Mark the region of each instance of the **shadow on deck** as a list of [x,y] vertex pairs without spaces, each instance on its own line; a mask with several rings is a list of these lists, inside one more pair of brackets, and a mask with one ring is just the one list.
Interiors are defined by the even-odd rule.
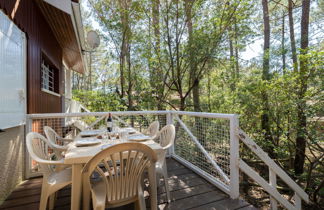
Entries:
[[[168,159],[167,161],[169,180],[168,180],[171,192],[172,201],[170,204],[166,203],[166,196],[164,187],[159,187],[158,192],[159,209],[166,209],[179,210],[192,209],[199,210],[214,209],[224,210],[237,209],[244,210],[257,209],[248,203],[242,200],[231,200],[228,195],[222,192],[195,173],[178,162],[173,159]],[[37,209],[39,204],[41,189],[42,178],[34,178],[36,179],[31,179],[22,184],[17,187],[0,207],[0,209],[18,210]],[[55,205],[55,209],[70,209],[70,186],[59,191]],[[133,209],[133,205],[128,205],[120,208],[115,208],[116,210]]]

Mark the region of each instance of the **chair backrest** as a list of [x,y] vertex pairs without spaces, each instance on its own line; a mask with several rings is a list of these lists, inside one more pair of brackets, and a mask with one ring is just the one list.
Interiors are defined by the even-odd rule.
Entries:
[[54,146],[58,144],[57,141],[57,137],[59,137],[59,136],[52,128],[48,126],[44,126],[44,132],[46,136],[49,141],[50,144],[54,144],[52,145]]
[[134,200],[137,197],[142,175],[146,167],[155,167],[155,162],[157,161],[157,157],[154,151],[149,146],[139,143],[133,142],[135,143],[125,143],[113,145],[102,151],[92,158],[84,167],[82,172],[87,178],[89,186],[93,185],[91,178],[99,175],[99,180],[103,180],[106,186],[106,200],[109,205],[117,205],[121,202],[125,203],[125,202]]
[[31,132],[27,134],[26,139],[26,143],[27,149],[32,159],[33,159],[38,163],[43,174],[43,176],[48,177],[53,171],[52,167],[50,165],[41,163],[44,160],[51,160],[51,155],[48,150],[49,146],[49,142],[45,137],[38,133],[34,132]]
[[49,143],[50,147],[52,147],[54,150],[55,155],[60,159],[62,158],[62,150],[57,150],[57,148],[62,148],[61,144],[60,146],[57,140],[61,137],[55,132],[55,130],[48,126],[44,126],[44,132]]
[[163,149],[166,149],[170,147],[174,144],[175,134],[175,129],[174,125],[166,125],[159,131],[157,135],[154,139],[156,141],[160,144]]
[[160,124],[159,125],[159,121],[155,121],[153,122],[149,125],[149,126],[147,130],[147,134],[152,137],[156,135],[158,133]]

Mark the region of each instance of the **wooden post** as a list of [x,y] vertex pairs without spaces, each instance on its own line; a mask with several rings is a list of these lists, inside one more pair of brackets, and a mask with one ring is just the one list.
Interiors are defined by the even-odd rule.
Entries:
[[[275,189],[276,189],[276,174],[270,167],[269,170],[269,182],[271,186]],[[270,205],[272,210],[277,210],[277,202],[275,198],[271,196],[270,197]]]
[[238,116],[236,115],[230,118],[230,198],[235,199],[239,198],[239,140],[236,134],[237,130],[238,130],[239,126]]

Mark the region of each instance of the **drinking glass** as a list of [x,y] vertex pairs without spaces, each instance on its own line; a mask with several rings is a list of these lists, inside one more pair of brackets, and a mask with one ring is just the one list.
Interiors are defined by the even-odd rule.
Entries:
[[123,132],[119,132],[119,136],[122,141],[127,141],[128,137],[128,132],[126,131],[121,131]]

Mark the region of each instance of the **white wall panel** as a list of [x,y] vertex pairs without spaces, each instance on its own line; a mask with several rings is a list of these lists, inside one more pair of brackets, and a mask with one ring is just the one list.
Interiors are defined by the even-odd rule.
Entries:
[[26,103],[26,41],[24,33],[0,10],[0,129],[3,129],[17,126],[25,123]]

